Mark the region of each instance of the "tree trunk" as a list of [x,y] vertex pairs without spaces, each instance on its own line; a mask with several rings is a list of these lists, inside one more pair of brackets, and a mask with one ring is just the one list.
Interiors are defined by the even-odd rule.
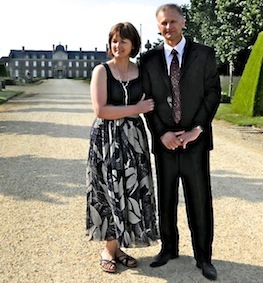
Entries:
[[234,64],[232,59],[229,63],[229,82],[228,93],[228,97],[230,98],[230,102],[231,101],[233,94],[233,78]]

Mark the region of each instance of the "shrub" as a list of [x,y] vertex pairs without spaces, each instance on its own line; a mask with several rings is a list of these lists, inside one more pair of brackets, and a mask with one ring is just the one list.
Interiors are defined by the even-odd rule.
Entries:
[[262,68],[263,60],[263,32],[260,32],[251,52],[240,80],[234,95],[232,102],[232,111],[236,113],[251,117],[254,116],[263,116],[263,82],[262,84],[263,76],[263,66]]
[[7,75],[7,71],[4,65],[0,64],[0,77],[6,77]]

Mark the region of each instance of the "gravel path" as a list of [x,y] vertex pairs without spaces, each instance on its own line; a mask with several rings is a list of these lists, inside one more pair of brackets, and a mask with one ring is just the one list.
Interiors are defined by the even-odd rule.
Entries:
[[[82,81],[68,80],[49,80],[38,86],[26,87],[26,94],[14,98],[0,106],[0,214],[1,219],[0,238],[0,282],[39,282],[105,283],[142,282],[153,283],[170,282],[208,282],[195,266],[186,219],[184,201],[181,195],[179,208],[180,258],[169,261],[167,265],[155,269],[149,268],[149,262],[159,250],[159,245],[146,248],[130,249],[129,253],[139,259],[140,265],[134,269],[129,269],[119,266],[117,274],[106,274],[99,269],[99,252],[103,247],[103,243],[88,242],[85,236],[85,167],[88,144],[89,131],[93,118],[88,85]],[[263,138],[262,129],[241,128],[219,121],[214,121],[215,147],[211,154],[211,166],[214,202],[215,224],[215,233],[213,262],[218,270],[218,282],[263,282],[263,201]]]

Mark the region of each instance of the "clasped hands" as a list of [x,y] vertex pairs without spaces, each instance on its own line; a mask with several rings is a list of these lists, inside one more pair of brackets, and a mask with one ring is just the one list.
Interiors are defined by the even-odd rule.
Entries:
[[179,147],[183,147],[181,148],[186,149],[188,143],[196,140],[202,131],[196,128],[193,129],[189,131],[184,131],[172,132],[170,131],[161,136],[161,141],[166,148],[170,150],[174,150],[178,148]]

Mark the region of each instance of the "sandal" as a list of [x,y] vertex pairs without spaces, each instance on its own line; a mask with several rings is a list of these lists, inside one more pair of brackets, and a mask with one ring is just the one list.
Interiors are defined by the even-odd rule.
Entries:
[[[111,273],[115,273],[117,269],[117,265],[115,260],[114,259],[110,260],[105,259],[101,259],[100,264],[103,271]],[[114,266],[114,268],[111,267]]]
[[[137,262],[136,259],[124,253],[121,256],[117,257],[116,258],[117,261],[127,267],[135,267],[137,266]],[[129,265],[129,261],[134,261],[134,263],[130,264]]]

